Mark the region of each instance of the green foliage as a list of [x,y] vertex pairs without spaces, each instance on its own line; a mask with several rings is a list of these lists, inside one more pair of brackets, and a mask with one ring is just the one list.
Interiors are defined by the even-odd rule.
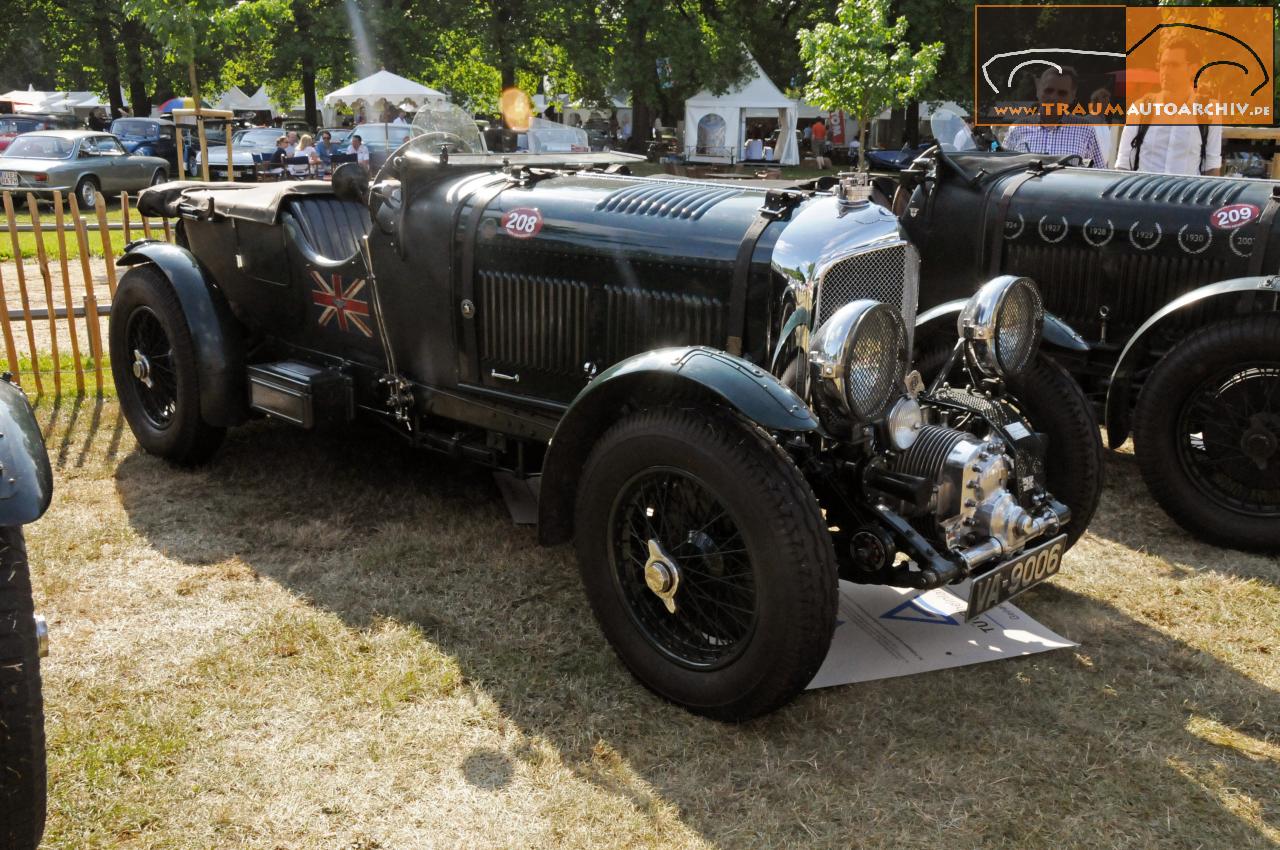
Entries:
[[865,136],[868,122],[885,107],[903,105],[919,95],[935,74],[945,48],[941,42],[926,44],[914,52],[905,38],[909,24],[905,17],[889,22],[890,0],[842,0],[835,23],[822,23],[799,32],[800,53],[809,70],[810,79],[805,89],[806,100],[828,110],[842,109],[859,119],[860,129],[859,167],[865,171]]

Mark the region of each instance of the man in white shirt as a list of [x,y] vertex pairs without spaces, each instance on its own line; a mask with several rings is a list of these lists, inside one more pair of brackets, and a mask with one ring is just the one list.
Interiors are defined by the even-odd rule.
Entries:
[[[1158,173],[1194,175],[1219,175],[1221,171],[1222,126],[1128,124],[1121,135],[1115,167],[1119,169]],[[1198,46],[1190,39],[1176,36],[1167,40],[1161,47],[1158,64],[1162,90],[1146,97],[1152,102],[1181,105],[1194,102],[1193,76],[1203,63]]]
[[349,152],[355,154],[357,158],[357,162],[367,173],[370,169],[370,158],[369,149],[362,142],[362,138],[358,133],[351,136],[351,142]]

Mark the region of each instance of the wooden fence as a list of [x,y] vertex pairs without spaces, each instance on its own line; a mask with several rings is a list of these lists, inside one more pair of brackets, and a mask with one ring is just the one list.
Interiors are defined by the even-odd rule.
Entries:
[[[2,203],[13,259],[0,262],[0,329],[3,335],[5,368],[24,389],[37,395],[93,392],[101,396],[109,363],[103,317],[108,315],[116,289],[118,246],[112,243],[112,234],[120,233],[125,243],[138,238],[174,239],[169,220],[145,218],[133,209],[128,192],[119,195],[119,221],[109,221],[106,198],[99,194],[93,211],[81,211],[74,192],[65,197],[58,191],[43,205],[31,194],[2,193]],[[25,340],[25,347],[20,346],[19,335]],[[30,220],[20,219],[24,211]]]

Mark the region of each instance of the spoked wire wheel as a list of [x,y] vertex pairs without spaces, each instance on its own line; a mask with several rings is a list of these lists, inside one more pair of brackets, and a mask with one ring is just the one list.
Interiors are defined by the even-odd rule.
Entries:
[[1235,548],[1268,552],[1280,550],[1280,314],[1264,313],[1226,319],[1194,332],[1159,360],[1142,387],[1134,413],[1134,452],[1146,484],[1161,506],[1183,527],[1204,540]]
[[835,558],[830,536],[815,497],[794,461],[770,435],[734,413],[708,405],[698,408],[660,407],[633,412],[612,425],[596,442],[581,472],[575,510],[575,542],[584,590],[605,637],[638,680],[657,693],[698,713],[726,720],[746,719],[775,709],[800,693],[822,664],[834,629],[837,593]]
[[177,407],[177,384],[173,366],[173,347],[158,317],[149,307],[139,307],[129,317],[126,332],[128,350],[132,356],[129,367],[140,408],[150,424],[158,430],[165,430],[172,423]]
[[[226,428],[209,425],[202,417],[199,367],[187,318],[173,287],[154,265],[146,263],[132,266],[121,278],[111,308],[109,338],[112,373],[123,413],[141,449],[181,465],[195,465],[207,460],[221,443]],[[232,352],[220,351],[216,355],[225,358]]]
[[756,576],[740,526],[729,510],[697,476],[671,467],[656,467],[637,474],[619,492],[611,512],[613,578],[632,618],[649,643],[678,663],[694,669],[715,669],[733,661],[747,644],[757,622]]
[[1178,455],[1183,468],[1204,496],[1229,509],[1249,516],[1280,518],[1280,361],[1235,366],[1219,371],[1203,382],[1188,396],[1178,421]]

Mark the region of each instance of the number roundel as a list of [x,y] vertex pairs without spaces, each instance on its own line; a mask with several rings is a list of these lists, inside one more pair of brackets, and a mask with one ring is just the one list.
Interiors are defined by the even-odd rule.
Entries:
[[543,220],[540,210],[536,208],[522,208],[509,209],[501,218],[501,227],[504,232],[515,238],[528,239],[537,235],[542,228]]
[[1260,208],[1256,205],[1244,203],[1238,203],[1225,206],[1214,210],[1210,215],[1210,222],[1213,227],[1220,230],[1232,230],[1256,220],[1260,213]]

